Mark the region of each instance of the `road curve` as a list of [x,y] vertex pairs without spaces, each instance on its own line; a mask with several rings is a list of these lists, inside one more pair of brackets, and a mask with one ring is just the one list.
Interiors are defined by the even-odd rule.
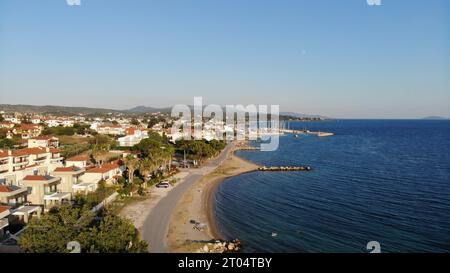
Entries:
[[166,242],[170,220],[173,211],[185,192],[205,175],[217,168],[227,157],[234,146],[234,143],[229,143],[218,157],[211,161],[205,166],[198,169],[191,169],[188,174],[184,179],[184,181],[175,187],[162,199],[158,203],[147,217],[142,228],[142,233],[143,239],[149,243],[149,252],[154,253],[163,253],[167,252],[167,246]]

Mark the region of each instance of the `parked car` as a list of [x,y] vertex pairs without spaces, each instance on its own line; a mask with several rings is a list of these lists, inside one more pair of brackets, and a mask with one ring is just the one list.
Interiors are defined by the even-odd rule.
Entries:
[[167,182],[161,182],[157,184],[156,187],[159,188],[169,188],[170,186],[171,185]]

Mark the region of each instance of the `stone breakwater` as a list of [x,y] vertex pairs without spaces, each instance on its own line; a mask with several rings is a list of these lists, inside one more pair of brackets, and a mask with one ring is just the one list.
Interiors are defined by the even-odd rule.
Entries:
[[237,239],[236,239],[232,241],[226,241],[216,240],[215,242],[211,242],[206,244],[195,252],[198,253],[236,253],[240,252],[241,248],[241,242]]

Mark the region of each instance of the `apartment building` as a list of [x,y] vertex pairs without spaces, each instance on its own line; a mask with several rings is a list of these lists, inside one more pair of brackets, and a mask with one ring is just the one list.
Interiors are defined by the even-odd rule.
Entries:
[[20,186],[19,181],[25,177],[26,175],[35,174],[45,175],[52,171],[58,167],[62,167],[62,158],[59,150],[55,148],[36,147],[34,148],[26,148],[18,150],[0,150],[0,183]]
[[118,163],[115,162],[111,163],[103,164],[101,167],[97,167],[87,170],[86,171],[82,178],[83,182],[97,183],[102,180],[105,180],[107,183],[112,184],[116,182],[117,178],[121,176],[122,172],[121,166]]
[[11,211],[11,215],[16,216],[17,219],[26,223],[28,222],[30,218],[34,215],[40,217],[42,211],[41,207],[37,206],[33,206],[29,205],[28,196],[29,193],[27,188],[23,188],[15,186],[0,185],[0,205],[10,207]]
[[79,168],[75,166],[71,166],[69,167],[60,167],[55,169],[52,173],[53,176],[61,178],[60,190],[63,192],[78,193],[86,193],[95,191],[97,188],[97,183],[82,182],[82,178],[85,173],[85,168]]
[[46,176],[40,175],[27,175],[21,182],[22,186],[28,188],[29,193],[28,200],[34,205],[38,205],[43,207],[45,211],[47,211],[54,206],[62,204],[71,200],[71,192],[63,192],[60,187],[61,182],[61,178],[47,175]]

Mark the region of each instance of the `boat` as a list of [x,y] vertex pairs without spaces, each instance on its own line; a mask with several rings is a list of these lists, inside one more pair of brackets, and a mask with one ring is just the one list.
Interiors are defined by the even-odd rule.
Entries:
[[335,133],[322,132],[318,132],[317,136],[318,135],[320,137],[324,137],[333,136],[334,134]]

